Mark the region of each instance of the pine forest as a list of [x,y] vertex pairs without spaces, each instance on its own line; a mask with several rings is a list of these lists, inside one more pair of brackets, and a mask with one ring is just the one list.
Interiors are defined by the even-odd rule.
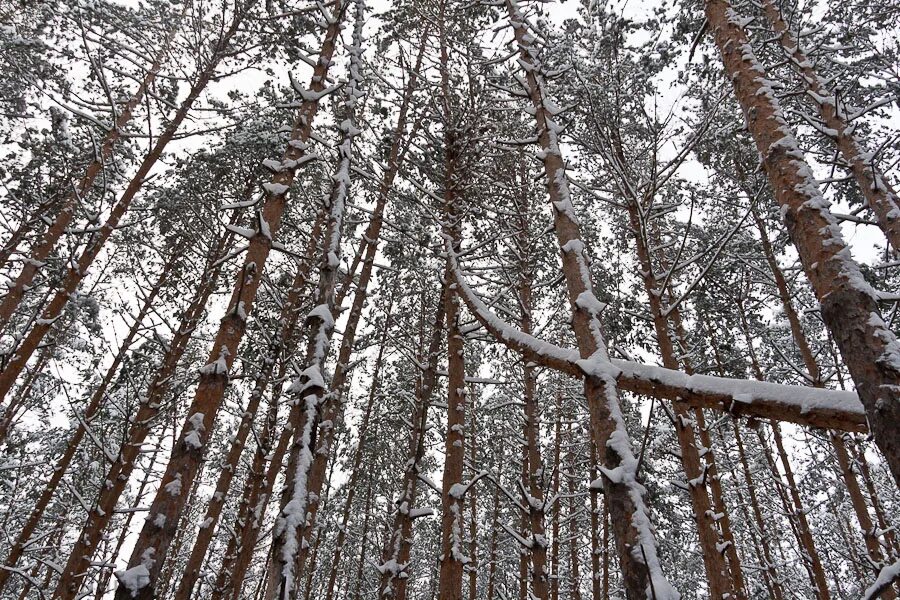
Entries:
[[0,0],[0,600],[101,600],[896,600],[900,590],[900,1],[889,0]]

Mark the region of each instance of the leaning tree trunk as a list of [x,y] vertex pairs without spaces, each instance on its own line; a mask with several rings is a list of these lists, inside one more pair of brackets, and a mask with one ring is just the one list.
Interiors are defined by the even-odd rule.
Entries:
[[307,317],[308,343],[305,356],[306,367],[292,386],[291,393],[296,395],[290,418],[294,439],[289,458],[285,487],[282,492],[281,507],[274,534],[271,565],[266,590],[266,598],[272,598],[277,593],[281,600],[293,597],[309,547],[303,540],[304,524],[314,522],[329,456],[336,410],[333,398],[325,396],[324,372],[334,326],[335,300],[344,212],[350,188],[350,174],[353,157],[353,138],[361,132],[355,128],[356,103],[363,96],[361,71],[362,33],[365,7],[362,0],[355,0],[355,15],[350,54],[349,79],[345,87],[345,102],[340,115],[344,120],[340,123],[341,139],[337,149],[338,158],[328,202],[329,216],[319,261],[319,280],[313,309]]
[[56,294],[42,312],[41,317],[13,354],[11,360],[0,374],[0,401],[5,398],[20,373],[54,322],[58,318],[109,239],[145,182],[150,172],[190,111],[194,103],[214,76],[219,62],[227,55],[227,46],[243,21],[246,12],[237,9],[229,27],[222,35],[214,46],[212,56],[206,64],[184,100],[150,151],[144,158],[123,194],[114,205],[105,222],[94,235],[77,261],[68,269]]
[[[137,540],[126,570],[122,575],[116,594],[117,600],[152,599],[158,576],[187,500],[187,494],[204,460],[206,444],[209,440],[228,385],[229,375],[261,282],[266,262],[287,205],[287,194],[305,150],[311,131],[313,118],[318,109],[341,24],[340,18],[332,18],[327,26],[321,52],[313,72],[311,91],[302,101],[283,157],[270,182],[264,185],[265,195],[259,213],[259,227],[250,238],[243,265],[238,273],[226,314],[222,319],[205,366],[200,369],[200,380],[180,436],[173,449],[158,492],[149,509],[149,516]],[[341,4],[335,4],[335,17],[342,12]]]
[[[123,106],[118,114],[112,127],[98,144],[99,149],[80,180],[64,201],[60,211],[44,233],[41,240],[33,247],[21,271],[0,303],[0,332],[4,329],[28,290],[32,285],[34,278],[74,219],[78,208],[81,202],[91,190],[97,177],[102,171],[109,160],[115,146],[122,136],[125,128],[132,118],[133,112],[141,102],[146,92],[153,84],[165,58],[180,24],[181,20],[191,3],[185,2],[180,16],[167,33],[159,50],[135,92]],[[0,265],[6,263],[4,258]]]
[[202,314],[207,301],[215,290],[221,268],[218,260],[225,256],[233,236],[227,229],[210,248],[200,279],[201,283],[183,314],[178,328],[165,353],[161,364],[135,414],[131,419],[131,426],[116,458],[108,468],[105,480],[113,483],[101,488],[70,553],[53,594],[53,599],[67,599],[76,597],[83,578],[87,573],[93,556],[106,528],[113,516],[118,499],[125,490],[139,457],[142,443],[150,433],[153,422],[163,404],[177,370],[178,364],[186,350]]
[[[763,220],[754,210],[754,217],[761,239],[762,248],[777,288],[783,311],[788,321],[791,332],[806,369],[809,381],[816,387],[825,388],[821,375],[821,370],[812,351],[793,303],[787,282],[778,263]],[[851,468],[849,455],[842,436],[836,432],[829,432],[829,438],[837,458],[839,469],[863,534],[865,545],[870,558],[875,565],[880,565],[883,559],[879,542],[874,536],[873,525],[857,479]],[[892,600],[896,597],[891,589],[883,594],[884,600]]]
[[740,18],[725,0],[706,0],[706,16],[738,100],[745,114],[747,126],[756,143],[763,165],[808,278],[819,301],[823,319],[839,348],[856,386],[867,415],[870,429],[890,468],[896,482],[900,484],[900,437],[896,433],[900,425],[900,347],[895,336],[882,320],[875,293],[867,284],[841,235],[840,230],[786,121],[772,87],[750,46]]
[[381,564],[377,567],[380,575],[378,598],[389,598],[393,600],[405,600],[409,576],[406,570],[410,560],[413,538],[413,517],[412,510],[415,504],[421,461],[425,453],[428,406],[437,381],[438,362],[444,330],[445,300],[448,286],[445,281],[437,304],[426,356],[419,356],[419,360],[425,367],[416,385],[407,456],[398,499],[393,503],[397,508],[393,516],[392,525],[381,554]]
[[[688,493],[695,523],[710,596],[714,598],[724,598],[734,593],[723,555],[719,548],[724,547],[717,524],[716,513],[712,508],[708,492],[709,473],[702,463],[695,430],[698,411],[691,411],[685,403],[676,401],[671,404],[675,417],[675,431],[680,453],[680,460],[685,473]],[[649,307],[664,368],[678,370],[680,366],[670,332],[670,323],[663,309],[661,283],[657,281],[648,245],[649,233],[638,212],[642,210],[635,198],[629,198],[628,203],[629,224],[633,233],[644,289],[649,301]]]
[[616,384],[599,321],[599,301],[594,296],[579,224],[572,205],[562,156],[557,139],[558,126],[553,119],[552,104],[547,96],[535,45],[536,37],[530,34],[523,15],[514,0],[506,2],[520,57],[519,63],[525,68],[525,86],[536,121],[542,162],[554,215],[554,229],[562,252],[563,272],[573,313],[572,324],[581,357],[594,376],[585,379],[585,392],[591,420],[592,437],[601,454],[603,486],[610,506],[626,596],[630,599],[654,597],[658,600],[677,597],[677,593],[665,578],[657,554],[657,548],[643,496],[644,489],[637,481],[636,465],[620,406]]
[[0,593],[40,522],[46,509],[50,503],[69,468],[83,438],[89,430],[91,422],[101,409],[106,399],[106,393],[141,328],[144,320],[166,282],[177,259],[176,254],[165,265],[155,284],[147,294],[116,354],[104,376],[85,406],[83,415],[78,418],[78,425],[68,442],[62,456],[55,464],[50,478],[41,494],[36,501],[28,518],[18,536],[10,547],[4,566],[0,570]]
[[833,141],[849,168],[888,242],[895,252],[900,252],[900,199],[891,184],[876,164],[872,153],[865,149],[864,142],[857,134],[857,128],[849,123],[853,116],[848,113],[847,107],[840,99],[837,92],[830,92],[828,82],[820,76],[797,39],[795,39],[774,0],[762,0],[762,11],[778,38],[785,53],[793,65],[798,69],[807,94],[816,106],[825,128],[821,128]]

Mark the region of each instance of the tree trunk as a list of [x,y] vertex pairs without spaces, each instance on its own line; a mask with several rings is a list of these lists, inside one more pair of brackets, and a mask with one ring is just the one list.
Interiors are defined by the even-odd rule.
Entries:
[[[141,102],[146,92],[153,84],[173,41],[189,3],[186,2],[178,19],[168,31],[158,52],[137,89],[118,113],[112,127],[98,144],[99,149],[75,188],[66,198],[60,211],[44,233],[41,240],[32,249],[21,271],[0,303],[0,332],[4,329],[19,306],[27,291],[32,285],[34,278],[74,219],[76,211],[82,200],[91,190],[96,179],[110,158],[114,148],[132,118],[133,112]],[[15,237],[8,244],[16,243]],[[6,392],[2,392],[0,398],[4,397]],[[5,258],[0,264],[5,264]]]
[[818,74],[801,45],[793,36],[774,0],[762,0],[762,11],[780,41],[783,51],[798,70],[808,96],[818,108],[819,115],[830,137],[847,164],[886,238],[894,252],[900,252],[900,201],[890,182],[886,178],[864,146],[864,142],[856,135],[857,129],[850,124],[851,116],[836,92],[832,93],[827,82]]
[[578,221],[570,198],[564,163],[557,140],[557,126],[545,104],[544,89],[536,56],[535,37],[529,34],[524,17],[515,3],[508,0],[507,7],[520,55],[520,62],[526,69],[525,82],[536,121],[544,171],[554,215],[554,228],[562,253],[563,271],[573,315],[572,325],[582,359],[597,366],[596,376],[585,379],[585,394],[591,418],[592,437],[601,454],[603,486],[610,505],[626,595],[631,600],[647,597],[648,592],[658,600],[677,596],[663,574],[643,497],[643,488],[636,480],[637,459],[633,455],[618,398],[615,378],[610,375],[610,364],[599,322],[598,301],[594,295]]
[[190,303],[183,313],[179,326],[163,358],[162,363],[131,421],[130,429],[118,455],[107,471],[106,480],[112,482],[111,486],[102,487],[90,511],[66,563],[53,595],[53,599],[70,599],[77,595],[81,582],[89,567],[91,559],[107,525],[113,516],[117,501],[126,488],[139,456],[142,443],[150,433],[153,421],[163,404],[177,370],[178,365],[196,328],[207,301],[215,289],[221,269],[217,262],[225,255],[233,237],[232,233],[225,231],[209,251],[198,287]]
[[68,470],[82,440],[89,429],[91,422],[101,409],[106,399],[106,393],[141,328],[144,319],[150,311],[156,299],[166,282],[177,259],[177,255],[173,255],[163,267],[162,272],[154,285],[146,296],[116,354],[96,389],[85,406],[84,413],[78,419],[78,424],[68,443],[62,456],[56,463],[50,478],[36,502],[20,533],[10,548],[3,568],[0,568],[0,593],[18,560],[22,555],[29,541],[35,532],[60,483]]
[[[724,598],[733,593],[723,554],[718,548],[725,547],[719,535],[719,531],[707,490],[710,475],[708,466],[701,465],[701,458],[694,429],[698,411],[692,411],[682,402],[675,401],[672,405],[675,416],[675,430],[680,452],[680,460],[685,473],[688,493],[697,530],[701,556],[703,561],[711,598]],[[669,330],[670,323],[662,308],[660,283],[656,279],[649,249],[646,242],[649,234],[638,213],[641,209],[633,198],[628,201],[629,222],[634,236],[644,288],[647,295],[663,366],[669,369],[678,370],[680,366]]]
[[763,165],[806,273],[819,301],[823,319],[838,346],[854,381],[861,401],[866,410],[871,432],[887,461],[896,482],[900,484],[900,436],[895,434],[900,426],[900,362],[895,358],[900,352],[896,337],[883,322],[874,293],[866,283],[841,236],[837,221],[830,212],[812,173],[789,128],[763,68],[756,59],[738,16],[726,0],[706,0],[706,16],[739,101],[744,111],[748,128],[763,159]]
[[427,356],[419,356],[419,362],[426,365],[416,385],[416,394],[412,417],[407,459],[401,484],[400,495],[394,503],[397,507],[393,517],[392,526],[381,554],[381,564],[378,568],[380,575],[378,598],[388,597],[392,600],[405,600],[408,581],[407,567],[410,559],[413,539],[413,520],[410,512],[415,504],[421,460],[425,453],[425,439],[428,409],[432,393],[436,385],[438,364],[443,333],[445,306],[444,298],[448,293],[446,283],[436,304],[436,311],[426,352]]
[[[246,328],[246,320],[251,312],[273,241],[287,204],[287,194],[311,131],[312,120],[319,107],[319,96],[315,94],[302,102],[279,170],[265,186],[265,198],[259,213],[260,225],[249,242],[243,266],[239,271],[227,312],[222,319],[206,364],[200,371],[200,381],[177,443],[174,447],[158,492],[150,508],[149,517],[137,540],[129,562],[129,570],[133,576],[144,574],[149,581],[140,587],[124,585],[129,572],[124,573],[116,593],[117,600],[132,598],[147,600],[153,597],[156,580],[185,505],[187,491],[191,486],[205,455],[204,449],[209,440],[228,385],[228,377]],[[328,25],[319,59],[314,70],[311,88],[315,93],[325,89],[327,71],[330,65],[341,20],[337,17]],[[338,3],[335,7],[336,16],[343,11]]]
[[[304,537],[304,526],[315,522],[333,435],[333,425],[339,410],[339,399],[325,396],[326,388],[323,376],[334,326],[335,298],[344,210],[349,192],[353,137],[359,133],[354,124],[356,100],[363,94],[359,88],[361,84],[362,25],[364,17],[364,5],[357,1],[350,57],[350,77],[346,87],[346,96],[336,168],[329,198],[329,216],[320,259],[318,285],[314,309],[307,315],[308,343],[305,356],[306,368],[294,383],[291,390],[297,397],[291,411],[294,439],[289,458],[286,481],[281,500],[281,511],[276,522],[272,547],[273,560],[267,584],[266,598],[272,598],[277,591],[280,600],[293,597],[297,579],[301,576],[309,546]],[[340,6],[336,6],[334,14],[345,12]]]

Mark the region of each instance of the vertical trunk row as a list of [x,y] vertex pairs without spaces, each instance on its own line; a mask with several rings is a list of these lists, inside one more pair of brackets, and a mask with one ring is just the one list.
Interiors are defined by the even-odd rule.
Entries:
[[756,485],[752,478],[752,473],[744,447],[738,419],[732,421],[735,440],[744,481],[748,491],[756,528],[759,531],[764,580],[772,595],[775,600],[781,600],[785,597],[780,579],[775,567],[776,563],[771,554],[770,548],[775,542],[766,531],[766,523],[756,491]]
[[[387,168],[379,185],[376,203],[368,226],[363,236],[362,266],[356,286],[353,300],[343,334],[327,398],[320,400],[324,402],[322,423],[333,423],[342,417],[342,407],[343,393],[348,381],[348,371],[355,345],[356,336],[368,294],[368,287],[372,278],[386,204],[393,186],[393,182],[405,156],[403,141],[407,123],[410,101],[415,90],[425,51],[427,38],[427,29],[421,39],[415,64],[404,89],[396,125],[393,130]],[[301,536],[306,542],[301,544],[297,559],[298,571],[304,570],[309,539],[314,530],[322,479],[326,463],[332,452],[333,427],[320,431],[319,444],[311,470],[309,487],[310,505],[307,510],[308,522],[303,528]]]
[[[464,569],[470,560],[463,547],[463,516],[466,487],[464,483],[466,401],[464,343],[460,327],[461,311],[459,296],[451,282],[452,276],[449,255],[443,274],[446,290],[443,299],[447,336],[448,381],[446,430],[444,444],[444,462],[442,488],[441,542],[438,593],[441,600],[463,600],[462,588]],[[463,178],[458,133],[460,115],[455,113],[450,87],[449,58],[447,31],[447,0],[443,0],[440,5],[439,25],[440,43],[440,61],[443,125],[444,131],[443,216],[442,233],[450,250],[457,251],[461,244],[462,212],[458,189]]]
[[[778,263],[763,219],[754,211],[753,215],[760,237],[764,255],[774,279],[785,316],[788,320],[791,332],[808,374],[808,379],[813,386],[823,388],[824,384],[821,377],[821,370],[812,351],[796,310],[793,305],[792,298],[786,280]],[[840,472],[850,497],[852,506],[863,533],[865,544],[870,558],[877,566],[882,560],[880,544],[873,535],[874,531],[871,519],[857,479],[851,468],[849,455],[842,437],[835,432],[830,432],[829,437],[837,459]],[[820,565],[816,568],[814,559],[813,566],[817,574],[816,578],[817,586],[821,586],[825,576]],[[884,594],[885,600],[891,600],[895,597],[891,589]],[[780,434],[776,434],[776,444],[780,439]],[[773,427],[777,432],[777,424]],[[811,558],[816,559],[816,553]]]
[[413,508],[415,504],[421,460],[425,452],[425,439],[428,409],[433,391],[436,385],[439,355],[444,331],[445,297],[448,293],[448,286],[444,285],[438,301],[425,356],[418,356],[418,362],[426,366],[416,384],[407,459],[400,485],[400,495],[394,503],[397,507],[393,516],[391,528],[381,554],[381,564],[377,567],[380,575],[378,599],[389,597],[393,600],[405,600],[408,580],[407,568],[409,564],[413,539]]
[[[303,537],[304,526],[314,522],[329,457],[337,401],[325,406],[332,398],[326,395],[324,372],[334,327],[335,299],[344,211],[349,193],[351,164],[353,156],[353,138],[360,133],[354,123],[357,102],[363,97],[361,65],[362,53],[362,30],[365,8],[363,0],[355,0],[355,20],[349,53],[350,57],[349,78],[345,88],[345,101],[341,115],[345,119],[340,123],[341,139],[337,149],[338,157],[328,201],[329,215],[319,262],[319,278],[314,309],[307,315],[308,343],[305,358],[307,366],[293,384],[290,391],[295,397],[289,421],[293,429],[293,439],[284,489],[272,547],[272,560],[265,597],[292,598],[309,548],[308,540]],[[339,24],[338,11],[345,12],[344,8],[336,6],[333,20],[335,24]]]
[[76,597],[83,578],[87,573],[93,556],[106,528],[113,516],[117,501],[126,488],[141,452],[141,445],[150,433],[154,420],[163,404],[176,374],[178,364],[190,341],[202,315],[207,301],[215,290],[221,268],[217,262],[227,254],[234,235],[226,230],[210,248],[200,279],[201,283],[183,314],[178,327],[163,357],[161,365],[141,400],[137,412],[130,420],[130,428],[117,456],[107,470],[106,480],[112,484],[101,488],[70,553],[53,595],[54,599],[67,599]]
[[325,600],[333,600],[348,527],[358,486],[358,481],[366,448],[366,444],[373,409],[375,405],[377,396],[380,391],[381,373],[386,343],[391,324],[391,312],[393,301],[392,295],[387,307],[384,326],[380,337],[381,341],[374,365],[367,402],[358,431],[358,443],[353,455],[353,459],[350,471],[350,477],[346,485],[348,491],[345,500],[334,548],[325,595]]
[[[21,271],[0,303],[0,332],[4,329],[32,284],[35,276],[47,259],[66,230],[75,218],[76,210],[82,200],[91,190],[96,179],[111,156],[115,146],[121,137],[125,128],[132,118],[133,112],[141,102],[146,92],[153,84],[166,56],[183,17],[191,3],[186,1],[178,19],[168,31],[158,52],[135,92],[124,105],[118,114],[112,127],[99,143],[99,150],[72,192],[65,198],[61,209],[40,240],[32,249]],[[16,242],[15,237],[9,244]],[[5,264],[5,258],[0,264]]]
[[856,386],[876,443],[884,454],[895,480],[900,483],[900,436],[895,435],[900,422],[900,349],[895,336],[882,320],[874,292],[866,283],[841,235],[840,230],[786,121],[764,69],[757,60],[749,43],[740,18],[725,0],[706,0],[706,16],[729,77],[746,118],[747,126],[756,143],[766,173],[807,276],[819,301],[823,319],[839,348]]
[[43,310],[40,318],[15,351],[6,367],[0,374],[0,400],[5,398],[15,381],[54,322],[58,318],[99,254],[142,187],[148,175],[190,111],[194,103],[214,76],[219,62],[225,57],[230,41],[236,33],[249,9],[238,3],[230,25],[216,42],[211,57],[190,89],[189,93],[150,151],[144,158],[123,194],[114,205],[105,222],[92,237],[82,254],[67,271],[56,293]]
[[20,533],[10,548],[3,568],[0,568],[0,591],[1,593],[12,571],[36,529],[70,466],[81,442],[90,427],[91,423],[104,404],[106,393],[143,324],[143,321],[153,306],[154,302],[166,283],[177,260],[177,255],[173,255],[164,266],[159,278],[147,294],[115,356],[78,419],[78,425],[68,442],[63,454],[55,464],[50,478],[36,502]]
[[214,587],[215,592],[224,598],[236,598],[240,595],[244,578],[251,561],[266,509],[293,432],[289,425],[278,433],[277,416],[288,360],[296,345],[296,334],[312,262],[327,215],[324,203],[319,209],[309,235],[304,256],[310,258],[299,266],[286,295],[278,321],[280,327],[256,376],[253,393],[264,394],[272,378],[275,365],[279,365],[269,403],[269,409],[243,488],[234,527],[228,542]]
[[619,402],[614,375],[599,322],[601,305],[594,295],[584,246],[569,192],[564,163],[557,139],[559,127],[552,117],[556,110],[545,89],[534,36],[529,32],[523,15],[514,0],[507,0],[506,4],[520,55],[519,63],[524,69],[526,90],[535,116],[544,171],[554,215],[554,229],[562,252],[563,272],[573,313],[572,326],[585,367],[595,376],[585,380],[585,392],[591,419],[592,437],[601,454],[603,485],[610,506],[626,596],[631,599],[654,597],[658,600],[678,597],[662,572],[648,509],[643,500],[644,488],[636,479],[637,460],[633,453]]
[[[693,517],[697,527],[698,536],[710,597],[722,598],[734,592],[725,562],[723,553],[718,549],[724,547],[707,490],[710,475],[706,466],[702,465],[695,430],[696,420],[691,416],[698,414],[681,402],[674,402],[672,407],[675,414],[676,438],[679,444],[680,458],[687,480],[687,489],[691,503]],[[656,279],[649,249],[647,245],[648,233],[640,215],[641,208],[633,198],[628,200],[629,221],[634,236],[644,288],[647,295],[663,366],[669,369],[678,370],[680,366],[669,329],[671,324],[662,309],[660,284]]]
[[[540,414],[536,392],[536,374],[534,365],[526,360],[523,365],[524,438],[525,442],[523,459],[526,475],[522,490],[527,490],[526,506],[529,512],[524,516],[531,534],[529,547],[520,549],[524,559],[530,555],[530,578],[526,576],[526,590],[530,579],[531,593],[538,600],[548,600],[548,579],[546,571],[547,549],[548,544],[545,528],[546,505],[543,491],[544,477],[544,467],[541,455]],[[530,204],[528,194],[528,174],[523,163],[521,170],[520,183],[524,192],[517,196],[518,222],[517,250],[520,256],[519,300],[521,311],[520,327],[523,333],[531,335],[533,331],[532,302],[532,269],[529,253],[530,240],[528,215]]]

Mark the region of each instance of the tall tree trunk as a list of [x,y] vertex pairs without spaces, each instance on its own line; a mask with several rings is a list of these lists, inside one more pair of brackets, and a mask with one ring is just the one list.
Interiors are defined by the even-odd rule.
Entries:
[[237,8],[229,27],[216,42],[212,55],[173,117],[157,140],[150,152],[145,156],[125,191],[113,207],[105,222],[93,236],[75,264],[69,267],[55,295],[43,310],[40,318],[15,351],[6,367],[0,374],[0,400],[5,398],[15,381],[54,322],[60,315],[123,217],[165,149],[190,111],[194,103],[209,82],[213,79],[219,62],[225,55],[228,44],[240,26],[247,8]]
[[894,252],[900,252],[900,200],[891,184],[875,163],[871,153],[864,148],[864,143],[857,134],[857,128],[850,125],[851,116],[836,92],[830,92],[828,83],[818,73],[799,42],[792,34],[782,16],[781,11],[774,0],[762,0],[762,11],[777,36],[784,52],[799,72],[808,96],[818,108],[819,115],[830,137],[848,166],[876,219]]
[[562,435],[562,393],[558,392],[556,398],[555,409],[553,453],[553,474],[550,491],[552,517],[551,524],[551,552],[550,583],[549,596],[550,600],[559,600],[560,560],[560,523],[561,513],[560,486],[562,466],[561,459]]
[[794,507],[794,514],[806,555],[806,559],[809,563],[813,573],[815,585],[818,597],[824,600],[828,600],[830,596],[823,566],[812,537],[812,532],[793,472],[782,438],[779,425],[774,422],[771,427],[775,443],[786,478],[788,491]]
[[427,417],[431,396],[436,385],[441,343],[443,339],[447,288],[446,282],[435,307],[436,311],[425,356],[419,356],[419,363],[426,366],[416,384],[415,394],[408,449],[408,456],[400,486],[400,495],[394,503],[397,507],[393,516],[391,529],[381,553],[381,564],[377,567],[380,575],[378,599],[389,597],[393,600],[406,600],[408,577],[406,570],[410,560],[413,537],[413,520],[411,512],[415,504],[421,461],[425,453]]
[[210,248],[200,279],[200,284],[183,314],[178,328],[165,353],[160,367],[149,386],[144,399],[131,419],[131,426],[116,458],[108,468],[105,480],[113,484],[101,488],[70,553],[53,595],[53,599],[70,599],[77,595],[82,579],[87,572],[93,555],[105,529],[113,516],[117,501],[126,488],[139,456],[142,443],[150,433],[153,422],[163,404],[177,370],[178,365],[197,326],[207,301],[215,289],[221,268],[218,262],[226,254],[234,235],[226,230]]
[[544,172],[554,215],[554,228],[562,253],[563,270],[572,311],[572,325],[582,359],[597,366],[596,376],[585,379],[585,394],[591,418],[592,437],[601,454],[603,486],[610,506],[626,596],[632,600],[647,597],[648,591],[659,600],[678,596],[663,574],[643,497],[643,490],[636,478],[637,459],[633,456],[618,397],[615,378],[611,376],[610,362],[599,321],[599,301],[594,296],[579,225],[570,197],[564,163],[558,143],[557,126],[546,103],[551,99],[546,97],[534,37],[528,31],[524,17],[513,0],[506,3],[520,56],[520,63],[526,70],[524,79],[536,122]]
[[[116,116],[114,124],[99,143],[99,149],[80,180],[64,201],[60,211],[44,233],[41,240],[32,249],[22,269],[0,303],[0,331],[4,330],[12,316],[21,303],[27,291],[31,287],[35,277],[75,217],[76,211],[83,198],[90,192],[97,177],[101,173],[111,156],[115,146],[121,138],[125,128],[132,119],[133,112],[141,102],[148,89],[152,86],[170,49],[172,42],[184,15],[191,3],[185,2],[179,17],[168,31],[157,53],[135,92],[123,106]],[[15,235],[9,244],[16,242]],[[0,397],[6,396],[4,391]],[[6,258],[0,264],[5,264]]]
[[379,347],[373,369],[368,400],[358,430],[358,442],[353,457],[349,480],[346,484],[347,493],[334,547],[325,594],[325,600],[333,600],[336,583],[349,523],[352,512],[364,455],[366,451],[366,442],[369,431],[371,415],[376,402],[376,397],[380,390],[381,374],[386,343],[391,324],[391,311],[393,304],[393,293],[387,307],[384,326],[380,338],[382,342]]
[[[603,572],[601,568],[601,555],[605,552],[605,548],[601,550],[600,531],[600,519],[603,518],[605,525],[605,516],[599,505],[598,498],[599,490],[589,489],[591,516],[590,520],[591,532],[591,564],[592,600],[604,600],[604,592]],[[589,473],[590,481],[596,480],[599,476],[596,466],[597,458],[597,451],[589,439],[590,451]]]
[[[241,586],[251,561],[266,509],[293,432],[289,424],[278,433],[277,422],[278,405],[283,389],[283,383],[288,365],[287,357],[294,353],[300,313],[312,264],[311,260],[300,264],[289,288],[278,319],[279,329],[257,374],[253,393],[263,394],[269,384],[275,365],[279,365],[270,399],[270,408],[244,486],[236,520],[236,526],[229,539],[213,590],[224,598],[237,598],[241,592]],[[305,256],[312,257],[318,244],[327,214],[324,204],[318,211],[307,242]]]
[[566,491],[568,498],[567,514],[569,543],[569,570],[570,592],[569,597],[573,600],[582,600],[580,588],[579,555],[579,547],[580,531],[577,518],[580,512],[580,498],[575,486],[577,465],[574,449],[575,445],[570,424],[568,431],[568,471],[565,475],[567,483]]
[[896,482],[900,484],[900,437],[895,434],[900,425],[900,363],[894,359],[900,352],[896,337],[882,320],[874,293],[867,284],[841,236],[839,224],[830,212],[812,173],[785,120],[764,69],[758,62],[748,41],[740,17],[725,0],[706,0],[706,16],[738,100],[744,111],[748,128],[763,159],[762,163],[808,278],[819,301],[823,319],[838,346],[854,381],[876,443],[883,452]]
[[[692,514],[697,529],[701,556],[703,561],[711,598],[723,598],[733,593],[731,580],[720,547],[724,547],[707,490],[710,475],[708,466],[701,465],[701,457],[696,438],[697,411],[692,411],[685,403],[675,401],[672,406],[675,416],[675,429],[680,451],[680,459],[687,481],[687,489],[691,502]],[[660,284],[656,279],[655,272],[647,242],[649,234],[638,212],[642,210],[634,198],[628,202],[629,221],[634,236],[644,288],[647,295],[663,366],[669,369],[678,370],[680,366],[669,330],[670,324],[662,306]]]
[[[314,523],[326,469],[338,404],[325,396],[324,372],[334,326],[335,298],[344,210],[349,192],[353,138],[359,133],[354,124],[356,101],[362,96],[361,83],[362,26],[364,17],[364,4],[357,0],[350,56],[350,77],[345,89],[346,96],[337,162],[329,199],[329,216],[319,264],[319,279],[314,309],[307,315],[308,343],[305,356],[306,368],[291,388],[297,397],[290,415],[294,438],[289,457],[287,476],[281,499],[281,509],[276,525],[272,547],[273,561],[267,584],[266,598],[272,598],[276,592],[281,600],[293,597],[297,579],[301,576],[308,545],[303,543],[304,523]],[[335,15],[345,10],[339,5],[335,5]]]
[[3,568],[0,568],[0,594],[14,567],[37,528],[60,483],[68,470],[83,438],[90,428],[90,424],[103,406],[106,399],[106,393],[142,326],[143,321],[152,308],[156,299],[169,277],[178,257],[174,254],[165,265],[156,282],[147,294],[116,354],[99,384],[85,406],[83,414],[78,418],[78,424],[67,444],[62,456],[56,463],[50,478],[34,505],[30,514],[18,536],[11,545]]
[[[777,288],[783,311],[788,321],[792,335],[807,371],[809,381],[814,387],[824,388],[820,368],[812,351],[798,315],[793,305],[792,298],[787,282],[779,265],[770,241],[764,220],[753,210],[753,216],[760,235],[762,248]],[[864,537],[864,541],[870,558],[878,565],[882,559],[879,542],[873,536],[873,525],[863,496],[855,475],[850,466],[850,458],[841,436],[835,432],[830,432],[829,437],[837,458],[840,472],[845,484]],[[894,600],[890,590],[883,595],[886,600]],[[817,576],[817,586],[821,584]]]

